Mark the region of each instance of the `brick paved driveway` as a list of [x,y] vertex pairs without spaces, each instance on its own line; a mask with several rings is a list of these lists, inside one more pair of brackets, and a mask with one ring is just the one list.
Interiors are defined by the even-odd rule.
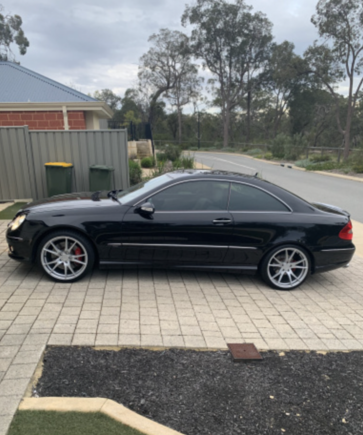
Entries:
[[0,221],[0,435],[5,434],[12,417],[35,369],[46,344],[113,346],[119,345],[170,346],[210,348],[226,348],[226,342],[254,342],[259,349],[363,350],[363,259],[356,257],[349,268],[313,277],[300,288],[291,292],[280,292],[269,289],[259,278],[236,275],[158,271],[95,271],[91,278],[75,284],[56,284],[40,273],[39,269],[9,260],[4,236],[7,221]]

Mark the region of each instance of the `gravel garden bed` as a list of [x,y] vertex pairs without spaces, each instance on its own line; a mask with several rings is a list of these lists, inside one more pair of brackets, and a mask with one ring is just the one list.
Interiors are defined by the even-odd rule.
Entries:
[[45,355],[43,372],[33,395],[45,396],[90,397],[102,397],[112,399],[144,416],[188,435],[213,435],[246,434],[250,435],[277,434],[312,434],[316,435],[345,434],[355,435],[363,433],[363,352],[337,353],[322,354],[314,352],[293,351],[282,353],[271,351],[262,353],[263,362],[233,363],[229,352],[200,352],[189,350],[175,350],[154,351],[142,349],[100,350],[84,347],[49,347]]

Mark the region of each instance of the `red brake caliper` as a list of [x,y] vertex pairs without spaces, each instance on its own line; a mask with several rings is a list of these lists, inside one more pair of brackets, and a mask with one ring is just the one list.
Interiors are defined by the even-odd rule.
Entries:
[[74,250],[75,256],[78,256],[82,254],[82,251],[80,247],[78,247]]

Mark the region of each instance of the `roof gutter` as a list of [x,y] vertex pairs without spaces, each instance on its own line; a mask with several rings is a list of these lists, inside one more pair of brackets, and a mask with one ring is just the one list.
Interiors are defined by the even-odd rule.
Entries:
[[66,106],[68,111],[92,111],[97,112],[98,116],[101,118],[109,119],[113,117],[114,113],[111,109],[105,102],[99,101],[93,102],[61,102],[41,103],[37,102],[5,103],[0,103],[0,112],[9,111],[59,111],[63,112],[63,107]]

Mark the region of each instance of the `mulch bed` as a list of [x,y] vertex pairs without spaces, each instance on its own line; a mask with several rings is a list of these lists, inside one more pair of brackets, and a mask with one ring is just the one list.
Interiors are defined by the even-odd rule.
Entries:
[[142,349],[123,349],[119,351],[95,350],[91,348],[59,347],[49,347],[44,359],[44,371],[33,394],[41,396],[102,397],[112,399],[140,414],[188,435],[226,435],[239,434],[254,435],[293,434],[300,435],[363,434],[363,352],[317,354],[295,351],[280,354],[272,351],[262,353],[264,360],[260,362],[233,363],[228,352],[200,352],[189,350],[176,350],[154,351]]

